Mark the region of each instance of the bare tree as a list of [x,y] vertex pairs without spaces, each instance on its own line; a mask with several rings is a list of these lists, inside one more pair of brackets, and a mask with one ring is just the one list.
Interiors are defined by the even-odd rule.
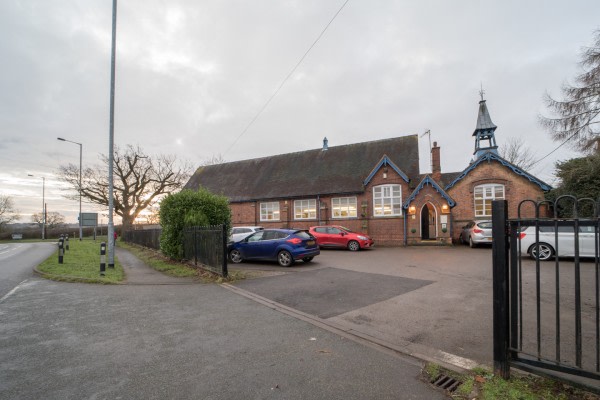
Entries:
[[146,215],[148,224],[158,224],[160,221],[160,215],[159,217],[160,208],[158,205],[154,205],[149,208],[149,213]]
[[[164,195],[181,188],[190,176],[191,166],[187,163],[180,164],[174,155],[160,155],[153,158],[145,154],[141,148],[128,145],[124,151],[118,148],[115,149],[113,170],[114,176],[114,212],[122,218],[123,228],[127,231],[141,211],[152,205]],[[81,188],[79,188],[79,166],[72,164],[59,167],[59,177],[77,191],[65,197],[72,199],[78,199],[80,189],[83,197],[91,203],[108,206],[108,157],[101,154],[101,159],[104,165],[90,168],[85,168],[83,172]]]
[[600,136],[599,124],[600,120],[600,29],[594,32],[594,45],[583,49],[580,62],[583,72],[575,78],[575,84],[571,85],[566,83],[562,85],[563,100],[555,100],[547,93],[544,100],[553,115],[547,116],[540,116],[540,122],[544,127],[549,129],[553,140],[565,143],[569,141],[571,146],[579,151],[590,152],[599,144]]
[[[56,228],[64,225],[65,221],[65,216],[57,212],[48,212],[46,215],[46,228],[51,229]],[[43,213],[36,213],[31,216],[32,222],[38,224],[41,228],[44,223],[44,217]]]
[[525,145],[522,138],[518,138],[510,137],[505,144],[501,145],[499,149],[499,154],[505,159],[523,170],[528,171],[536,164],[535,153],[532,152],[530,148]]
[[226,162],[222,154],[213,154],[211,157],[201,162],[201,166],[215,165],[224,163]]
[[15,208],[11,197],[3,195],[0,195],[0,231],[2,231],[5,226],[10,223],[19,219],[20,218],[19,213]]

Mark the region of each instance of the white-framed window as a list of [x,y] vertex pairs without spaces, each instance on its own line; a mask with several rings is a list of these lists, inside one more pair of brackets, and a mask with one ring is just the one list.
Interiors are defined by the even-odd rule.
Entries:
[[317,214],[316,203],[316,199],[310,199],[306,200],[294,200],[294,219],[298,220],[309,219],[316,219]]
[[280,207],[279,202],[261,202],[260,205],[260,221],[280,221]]
[[357,218],[357,197],[342,197],[340,198],[333,198],[331,203],[332,213],[332,218]]
[[475,217],[486,216],[492,216],[492,200],[503,200],[505,197],[505,190],[504,185],[498,184],[485,184],[474,187],[474,205]]
[[373,188],[373,213],[375,217],[394,216],[398,216],[402,215],[402,208],[401,185],[381,185]]

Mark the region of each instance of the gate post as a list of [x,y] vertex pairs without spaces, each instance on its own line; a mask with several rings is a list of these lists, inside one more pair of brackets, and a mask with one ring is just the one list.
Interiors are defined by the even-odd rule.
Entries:
[[510,320],[509,315],[509,295],[508,291],[509,275],[508,263],[507,204],[507,200],[493,200],[492,206],[493,264],[493,339],[494,373],[505,379],[510,378],[509,353],[509,324]]
[[228,231],[227,227],[224,223],[221,227],[222,249],[222,256],[223,258],[222,263],[222,267],[223,277],[227,277],[228,275],[228,259],[227,261],[228,255],[227,247],[228,237]]

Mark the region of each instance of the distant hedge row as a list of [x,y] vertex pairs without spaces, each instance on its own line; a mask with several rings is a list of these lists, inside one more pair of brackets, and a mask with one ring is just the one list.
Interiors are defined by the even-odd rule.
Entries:
[[[0,234],[0,240],[10,240],[13,233],[19,233],[23,235],[23,239],[41,239],[41,228],[37,227],[28,227],[24,228],[20,227],[15,227],[8,225]],[[79,238],[79,227],[61,227],[59,228],[47,229],[45,235],[46,239],[58,239],[62,235],[69,235],[70,238]],[[83,227],[83,237],[92,237],[94,233],[94,227]],[[102,228],[98,227],[96,231],[97,235],[100,235],[102,230],[102,234],[107,235],[107,227],[103,226]],[[120,232],[120,228],[116,228],[118,232]]]

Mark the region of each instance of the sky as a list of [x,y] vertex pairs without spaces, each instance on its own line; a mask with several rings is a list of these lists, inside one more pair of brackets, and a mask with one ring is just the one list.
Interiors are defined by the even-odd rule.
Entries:
[[[114,144],[139,146],[149,155],[172,155],[196,167],[212,157],[235,161],[321,148],[324,136],[334,146],[426,133],[441,147],[442,173],[466,169],[474,151],[474,131],[482,87],[499,145],[518,137],[540,159],[559,146],[539,124],[538,116],[545,113],[544,94],[561,97],[561,87],[581,72],[578,64],[582,47],[592,45],[593,32],[599,28],[600,4],[597,0],[463,1],[432,0],[412,1],[310,0],[264,0],[242,1],[218,0],[127,0],[118,3]],[[41,213],[44,200],[49,212],[60,212],[68,222],[76,222],[80,203],[64,198],[69,189],[58,178],[59,165],[79,164],[79,145],[56,140],[58,136],[82,144],[83,166],[100,165],[100,155],[109,152],[110,67],[112,0],[4,0],[0,4],[0,194],[12,198],[23,222],[30,222],[32,213]],[[550,184],[555,184],[554,163],[581,155],[564,146],[537,164],[530,172]],[[430,172],[429,136],[419,138],[421,173]],[[107,223],[106,209],[84,203],[83,212],[100,212],[100,222]]]

